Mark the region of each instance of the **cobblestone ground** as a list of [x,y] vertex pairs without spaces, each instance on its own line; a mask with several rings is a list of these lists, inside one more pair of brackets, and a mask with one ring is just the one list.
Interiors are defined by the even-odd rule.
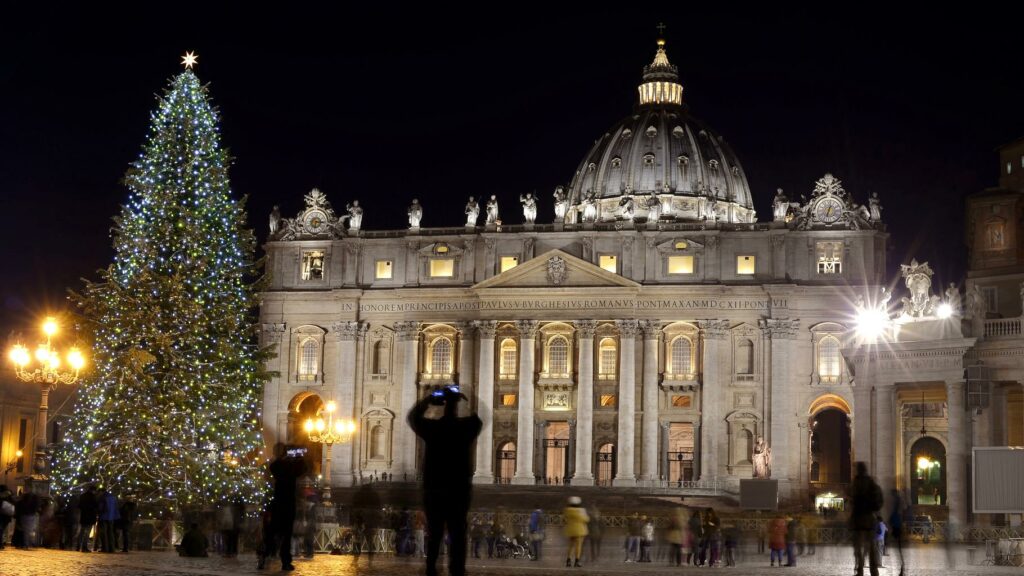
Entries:
[[[8,548],[0,552],[0,576],[212,576],[244,574],[281,574],[277,561],[264,571],[257,571],[255,555],[245,553],[236,559],[210,558],[181,558],[170,552],[135,552],[128,554],[89,554],[41,549],[25,551]],[[741,576],[771,573],[788,576],[834,575],[849,576],[853,574],[852,551],[847,547],[819,547],[818,554],[801,556],[796,568],[769,568],[767,557],[746,553],[740,556],[737,567],[717,569],[687,567],[671,568],[660,562],[645,564],[623,563],[607,549],[601,562],[587,563],[583,569],[566,569],[562,557],[564,550],[544,550],[545,557],[536,563],[526,560],[469,560],[469,575],[531,576],[585,574],[697,574],[711,571]],[[378,555],[371,562],[365,555],[357,561],[351,556],[318,555],[312,560],[296,559],[296,576],[324,575],[333,576],[417,576],[424,573],[422,560]],[[951,574],[1024,574],[1023,568],[968,565],[967,549],[959,548],[954,551],[955,568],[947,567],[947,551],[935,545],[928,547],[918,546],[906,554],[912,576],[937,576]],[[884,576],[897,576],[899,572],[898,560],[892,555],[883,559],[887,567],[879,572]],[[983,551],[979,551],[978,563],[983,559]]]

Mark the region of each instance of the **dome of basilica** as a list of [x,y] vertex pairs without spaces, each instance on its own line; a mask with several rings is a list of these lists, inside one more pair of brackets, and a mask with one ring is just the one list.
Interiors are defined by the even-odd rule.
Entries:
[[643,83],[639,86],[640,104],[636,111],[618,123],[596,141],[579,166],[566,193],[570,208],[566,214],[566,222],[608,221],[617,220],[717,221],[737,223],[754,222],[756,218],[749,185],[739,160],[723,139],[700,120],[691,115],[682,100],[683,90],[676,67],[668,62],[663,40],[659,40],[654,62],[644,68]]

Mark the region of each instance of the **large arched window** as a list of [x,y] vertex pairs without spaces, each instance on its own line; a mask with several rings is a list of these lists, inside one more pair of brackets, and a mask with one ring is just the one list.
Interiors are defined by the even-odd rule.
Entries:
[[515,340],[511,338],[507,338],[502,341],[500,346],[499,369],[499,377],[502,379],[515,379],[517,371],[517,346]]
[[565,337],[561,336],[555,336],[550,340],[548,352],[548,368],[547,372],[552,375],[568,375],[568,356],[569,346]]
[[440,337],[432,342],[430,353],[430,372],[433,374],[448,374],[452,373],[452,343],[447,337]]
[[298,374],[298,380],[303,381],[315,381],[318,373],[319,355],[319,344],[317,340],[313,338],[307,338],[301,342],[300,347]]
[[753,374],[754,360],[754,346],[752,341],[748,339],[743,339],[738,343],[736,353],[736,374],[747,375]]
[[674,375],[687,375],[693,373],[692,364],[692,343],[690,339],[684,336],[680,336],[672,340],[670,351],[670,363],[669,372]]
[[371,430],[370,437],[370,458],[385,458],[386,454],[387,432],[383,425],[379,424],[375,424]]
[[818,373],[820,382],[825,383],[834,383],[838,382],[841,375],[842,367],[839,341],[834,336],[826,335],[818,342]]
[[617,365],[617,346],[614,338],[606,337],[600,341],[598,362],[599,366],[598,372],[599,378],[608,379],[615,378]]

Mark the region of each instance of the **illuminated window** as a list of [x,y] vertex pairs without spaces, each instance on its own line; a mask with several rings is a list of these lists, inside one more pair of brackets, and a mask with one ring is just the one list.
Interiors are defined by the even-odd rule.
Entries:
[[513,268],[517,266],[519,262],[519,258],[515,256],[502,256],[500,263],[500,271],[504,272]]
[[568,342],[564,337],[556,336],[550,342],[548,353],[548,373],[555,376],[568,374]]
[[755,275],[755,263],[756,261],[755,256],[749,255],[737,256],[736,273],[738,275]]
[[688,375],[692,373],[692,343],[687,337],[679,336],[673,340],[671,344],[670,367],[670,373],[674,375]]
[[442,259],[436,258],[430,260],[430,277],[452,277],[454,274],[454,259]]
[[510,407],[514,407],[516,404],[517,394],[502,394],[502,406]]
[[674,248],[678,250],[684,250],[688,248],[688,243],[685,241],[678,241],[674,243]]
[[601,255],[599,258],[599,266],[603,269],[609,272],[617,273],[617,257],[614,255]]
[[438,254],[445,254],[449,252],[449,248],[447,245],[443,244],[439,244],[435,246],[434,252]]
[[616,396],[613,394],[602,394],[599,398],[600,406],[605,407],[612,407],[616,406]]
[[841,274],[842,270],[843,242],[816,242],[817,266],[817,274]]
[[691,407],[692,403],[692,397],[688,395],[673,395],[671,403],[673,407],[677,407],[686,408]]
[[841,366],[840,345],[838,340],[832,336],[824,336],[820,341],[818,345],[818,372],[820,381],[824,383],[833,383],[838,382],[841,372]]
[[752,341],[745,339],[738,343],[736,354],[736,374],[741,375],[749,375],[753,374],[754,347]]
[[303,251],[302,256],[302,263],[301,280],[322,280],[324,270],[324,251],[320,250],[314,250],[310,251]]
[[681,255],[677,256],[668,256],[668,274],[692,274],[693,272],[694,257],[691,255]]
[[315,381],[318,370],[319,348],[319,344],[314,338],[309,338],[301,342],[300,349],[298,375],[298,380],[303,381]]
[[440,337],[433,342],[431,346],[430,357],[430,366],[432,374],[450,374],[452,371],[452,343],[448,338]]
[[517,346],[515,341],[510,338],[506,338],[501,342],[499,362],[499,375],[501,379],[515,379],[517,371]]
[[617,364],[617,347],[614,338],[603,338],[599,345],[599,378],[606,379],[610,379],[615,377]]
[[375,279],[391,279],[393,276],[393,263],[389,260],[377,260],[375,268]]

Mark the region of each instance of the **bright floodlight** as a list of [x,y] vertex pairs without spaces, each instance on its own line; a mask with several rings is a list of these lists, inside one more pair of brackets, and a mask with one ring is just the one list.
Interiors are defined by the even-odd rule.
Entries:
[[939,318],[944,319],[950,318],[952,316],[953,310],[952,306],[948,303],[941,303],[937,308],[936,313]]
[[881,310],[873,309],[862,310],[858,315],[856,328],[859,336],[868,340],[873,340],[882,335],[888,324],[889,320],[887,313]]
[[48,337],[53,336],[57,332],[58,328],[58,323],[54,317],[47,317],[42,326],[43,331]]
[[20,344],[14,346],[9,353],[11,361],[20,367],[26,366],[31,360],[31,355],[26,347]]

